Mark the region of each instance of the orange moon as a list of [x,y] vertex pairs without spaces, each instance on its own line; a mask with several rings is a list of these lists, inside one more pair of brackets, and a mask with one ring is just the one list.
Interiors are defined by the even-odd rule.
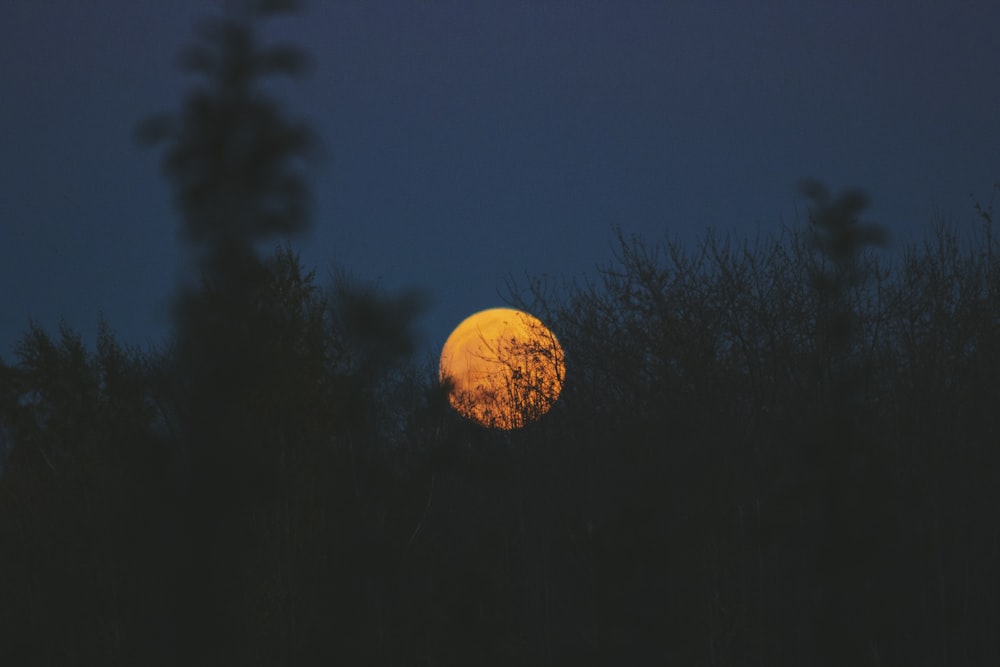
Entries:
[[460,323],[447,339],[440,357],[440,377],[442,384],[449,386],[449,402],[461,415],[485,427],[509,430],[519,428],[539,418],[547,412],[559,397],[565,376],[565,363],[563,351],[555,336],[540,320],[525,312],[509,308],[493,308],[473,314]]

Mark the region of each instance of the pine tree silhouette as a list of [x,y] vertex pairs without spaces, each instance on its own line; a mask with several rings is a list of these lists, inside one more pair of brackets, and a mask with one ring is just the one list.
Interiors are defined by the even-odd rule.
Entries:
[[250,547],[251,514],[268,488],[273,490],[278,420],[263,409],[272,378],[264,370],[277,351],[264,302],[274,275],[257,255],[258,243],[304,230],[308,222],[308,192],[301,165],[315,142],[305,125],[291,121],[261,87],[263,78],[273,75],[298,75],[306,63],[301,53],[290,47],[262,47],[257,38],[257,20],[293,8],[288,2],[248,2],[201,26],[199,41],[182,54],[181,64],[199,76],[199,84],[188,94],[180,114],[149,119],[138,132],[149,143],[165,142],[164,170],[174,187],[186,237],[196,255],[201,285],[183,288],[176,302],[176,380],[181,438],[177,442],[179,537],[167,562],[178,562],[176,603],[165,623],[177,625],[178,657],[201,664],[221,664],[238,654],[240,598],[244,589],[239,564]]

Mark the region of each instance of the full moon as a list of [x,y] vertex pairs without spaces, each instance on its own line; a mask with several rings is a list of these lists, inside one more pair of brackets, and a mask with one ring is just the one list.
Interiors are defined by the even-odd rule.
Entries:
[[523,311],[507,308],[493,308],[473,314],[460,323],[447,339],[440,357],[440,379],[449,389],[449,402],[461,415],[485,427],[509,430],[519,428],[539,418],[547,412],[559,397],[565,376],[565,363],[563,351],[555,336],[540,320]]

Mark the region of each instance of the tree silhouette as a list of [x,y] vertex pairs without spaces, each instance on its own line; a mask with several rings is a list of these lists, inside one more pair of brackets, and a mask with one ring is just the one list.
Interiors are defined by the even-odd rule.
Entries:
[[[177,329],[174,355],[176,391],[174,404],[180,433],[174,452],[181,473],[177,489],[182,533],[166,562],[179,565],[177,603],[167,623],[179,627],[178,658],[215,664],[240,654],[238,639],[250,630],[241,591],[248,587],[246,558],[256,549],[253,536],[261,530],[256,515],[269,512],[288,448],[299,444],[296,419],[304,407],[287,399],[311,400],[294,386],[326,368],[318,304],[311,301],[310,288],[289,253],[279,254],[275,268],[269,268],[256,256],[258,242],[303,230],[307,221],[307,188],[299,165],[313,143],[311,133],[301,124],[290,121],[260,87],[264,76],[300,74],[305,58],[292,47],[261,47],[257,38],[256,19],[291,8],[287,3],[250,3],[202,26],[198,43],[183,53],[181,63],[202,78],[176,118],[152,118],[139,130],[143,139],[167,141],[164,167],[175,189],[186,237],[197,253],[202,285],[183,289],[176,303]],[[323,384],[318,379],[308,386],[321,393]]]
[[3,596],[1,624],[8,659],[25,664],[100,663],[117,665],[143,653],[144,634],[141,619],[149,610],[149,597],[158,587],[153,573],[155,532],[150,528],[161,512],[164,456],[163,444],[154,434],[155,415],[149,402],[146,363],[138,352],[119,346],[106,324],[101,325],[95,354],[87,351],[80,337],[64,323],[56,340],[33,324],[18,346],[18,364],[3,368],[4,399],[0,408],[0,425],[9,439],[10,453],[0,484],[2,491],[0,579]]
[[[996,525],[998,336],[995,328],[1000,268],[981,238],[969,246],[944,222],[933,227],[926,241],[887,257],[864,250],[863,199],[854,195],[813,200],[813,225],[749,242],[710,234],[696,249],[620,236],[617,253],[591,283],[557,285],[534,279],[510,301],[543,317],[559,339],[569,368],[558,404],[543,417],[516,431],[498,432],[474,425],[452,411],[432,363],[416,363],[407,332],[419,300],[342,282],[323,291],[286,244],[259,263],[261,282],[236,298],[211,280],[183,294],[210,318],[220,310],[246,318],[220,332],[180,326],[174,346],[143,354],[118,345],[106,324],[92,352],[67,325],[54,337],[33,325],[13,362],[0,365],[0,433],[7,454],[0,483],[0,592],[5,655],[20,663],[175,664],[178,660],[283,664],[604,664],[617,660],[715,664],[992,664],[1000,655],[990,632],[997,619]],[[250,360],[228,385],[221,366],[187,367],[224,338]],[[855,241],[838,246],[841,222]]]
[[[741,243],[711,235],[695,250],[620,236],[617,255],[594,282],[561,286],[532,279],[522,291],[512,282],[512,304],[532,308],[551,322],[572,363],[551,436],[573,443],[571,458],[550,460],[580,508],[588,540],[574,542],[573,559],[592,564],[590,604],[606,634],[591,647],[618,655],[622,642],[693,664],[889,664],[941,664],[958,656],[977,663],[997,650],[971,638],[964,626],[995,615],[980,605],[978,615],[955,607],[956,595],[977,606],[984,599],[953,577],[971,564],[964,552],[991,553],[962,515],[988,526],[994,516],[981,481],[997,471],[995,460],[979,444],[996,422],[982,407],[997,386],[984,375],[996,367],[990,314],[997,268],[984,246],[962,253],[951,230],[938,227],[924,247],[904,247],[893,263],[865,249],[884,240],[879,230],[859,222],[866,199],[857,192],[835,197],[810,184],[812,222],[782,237]],[[639,588],[661,591],[660,640],[636,630],[651,619]],[[992,571],[976,570],[989,591],[996,592]],[[657,554],[657,564],[642,565],[641,554]],[[677,607],[699,611],[680,618],[670,613]]]

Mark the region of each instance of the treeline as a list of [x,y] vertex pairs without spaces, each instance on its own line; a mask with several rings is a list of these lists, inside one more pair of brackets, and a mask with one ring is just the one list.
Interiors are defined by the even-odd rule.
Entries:
[[613,647],[610,655],[653,655],[664,664],[828,664],[987,665],[1000,658],[1000,647],[991,628],[1000,620],[1000,580],[995,565],[1000,554],[1000,410],[1000,273],[990,211],[973,237],[939,220],[922,243],[883,251],[865,243],[880,238],[878,229],[857,224],[865,200],[856,192],[832,200],[821,192],[811,224],[776,237],[745,240],[710,235],[696,248],[619,235],[616,258],[592,282],[565,285],[530,279],[510,290],[516,304],[533,308],[557,330],[569,361],[566,390],[537,449],[564,443],[560,460],[550,464],[566,485],[559,491],[589,529],[585,560],[595,565],[585,591],[616,591],[617,598],[592,600],[587,607],[609,614],[589,647]]
[[406,304],[352,288],[320,289],[287,248],[276,253],[254,305],[251,330],[228,333],[245,369],[199,379],[200,389],[179,383],[176,348],[148,354],[120,346],[105,326],[92,352],[67,326],[54,337],[33,326],[2,370],[0,419],[6,455],[0,485],[0,583],[4,653],[20,664],[320,664],[606,664],[620,660],[712,665],[829,664],[987,665],[1000,656],[997,645],[1000,539],[998,393],[1000,265],[986,241],[963,245],[956,230],[939,224],[922,246],[858,253],[847,274],[837,274],[808,229],[752,242],[711,236],[695,249],[620,235],[617,255],[591,283],[512,287],[511,301],[537,311],[558,334],[569,364],[563,396],[548,416],[517,432],[484,431],[454,415],[429,365],[414,362],[405,345]]
[[32,325],[0,373],[0,660],[17,665],[608,665],[995,665],[1000,661],[1000,489],[998,392],[1000,275],[989,207],[974,240],[941,223],[921,245],[883,247],[879,228],[864,223],[864,195],[852,191],[836,197],[809,183],[810,217],[801,229],[750,240],[709,235],[696,248],[619,234],[616,254],[589,282],[556,284],[534,279],[509,285],[509,301],[539,316],[558,335],[568,365],[562,397],[544,418],[518,431],[485,431],[453,413],[432,362],[415,360],[410,330],[421,301],[412,295],[392,297],[344,280],[322,287],[286,245],[261,259],[260,243],[305,227],[308,197],[298,166],[314,141],[256,86],[262,75],[299,72],[304,61],[291,49],[260,47],[251,20],[233,17],[209,25],[183,60],[201,79],[179,115],[146,123],[143,136],[166,144],[164,160],[202,281],[177,293],[174,338],[160,350],[123,347],[106,324],[92,349],[67,325],[54,334]]

